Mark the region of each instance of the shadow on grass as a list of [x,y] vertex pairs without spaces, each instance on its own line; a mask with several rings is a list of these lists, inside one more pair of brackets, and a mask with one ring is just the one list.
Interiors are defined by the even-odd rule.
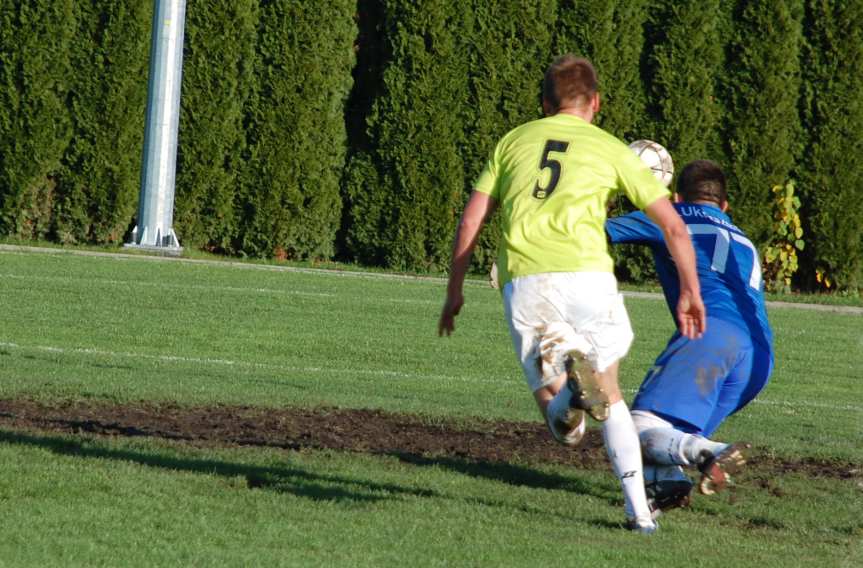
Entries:
[[622,504],[622,499],[616,486],[612,483],[597,483],[591,480],[541,471],[521,465],[499,462],[493,463],[468,461],[449,457],[428,457],[407,453],[392,453],[403,462],[418,466],[433,466],[453,471],[467,476],[495,481],[514,486],[541,489],[560,490],[581,495],[590,496],[607,501],[612,505]]
[[613,523],[584,517],[585,510],[579,503],[577,495],[588,496],[607,502],[610,506],[622,507],[623,501],[620,491],[613,483],[600,482],[545,472],[521,465],[499,462],[475,462],[446,457],[429,457],[406,453],[390,453],[405,463],[417,466],[430,467],[438,467],[471,477],[494,481],[517,487],[525,487],[535,489],[559,490],[572,494],[572,507],[569,513],[555,513],[540,505],[516,504],[498,499],[474,498],[472,502],[490,507],[507,508],[529,514],[555,518],[565,523],[575,522],[603,528],[621,528],[623,523]]
[[180,458],[155,455],[129,449],[110,449],[90,446],[86,442],[67,438],[0,431],[0,443],[14,444],[42,448],[63,456],[105,459],[134,463],[148,467],[169,470],[221,476],[232,479],[240,477],[245,478],[248,488],[288,493],[319,501],[362,502],[377,502],[406,496],[415,497],[440,497],[437,492],[423,489],[409,488],[389,483],[382,483],[333,475],[322,475],[313,473],[301,468],[288,466],[256,466],[209,459]]
[[[106,459],[133,463],[152,468],[220,476],[230,479],[243,478],[248,489],[259,489],[291,494],[318,501],[371,503],[407,497],[466,500],[492,507],[516,509],[533,514],[550,514],[538,506],[520,505],[493,499],[447,495],[431,489],[413,488],[391,483],[384,483],[336,475],[322,475],[288,464],[281,466],[259,466],[212,459],[196,459],[189,457],[174,457],[126,448],[114,449],[93,445],[89,439],[77,439],[61,436],[40,435],[0,430],[0,443],[13,444],[42,448],[61,456]],[[428,457],[410,453],[396,452],[379,454],[392,456],[407,464],[423,467],[436,467],[474,478],[489,480],[519,487],[554,490],[595,497],[616,506],[623,502],[615,485],[547,472],[516,464],[479,462],[449,457]],[[564,520],[571,520],[580,516],[575,509],[572,514],[555,515]]]

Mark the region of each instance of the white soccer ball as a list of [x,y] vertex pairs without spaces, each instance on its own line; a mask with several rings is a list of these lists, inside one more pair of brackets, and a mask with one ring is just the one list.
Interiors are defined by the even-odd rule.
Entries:
[[674,171],[672,157],[665,147],[651,140],[641,139],[628,145],[651,170],[656,178],[662,182],[667,187],[671,183]]

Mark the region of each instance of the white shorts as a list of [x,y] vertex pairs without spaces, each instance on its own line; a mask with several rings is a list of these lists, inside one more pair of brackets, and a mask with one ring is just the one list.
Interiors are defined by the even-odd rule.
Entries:
[[516,353],[519,358],[528,384],[532,391],[545,387],[557,378],[557,374],[543,373],[539,345],[547,325],[560,322],[566,323],[591,346],[593,352],[586,354],[597,371],[603,371],[627,354],[633,339],[633,334],[622,296],[618,292],[616,279],[612,273],[600,272],[563,272],[537,274],[516,278],[505,286],[503,291],[504,307]]

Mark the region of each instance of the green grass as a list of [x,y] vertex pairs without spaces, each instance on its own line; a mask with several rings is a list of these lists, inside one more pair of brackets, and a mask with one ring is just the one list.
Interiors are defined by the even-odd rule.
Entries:
[[329,452],[291,453],[256,450],[192,450],[145,442],[92,440],[22,434],[0,434],[0,458],[3,464],[0,493],[4,503],[4,538],[0,544],[0,555],[7,565],[216,565],[389,566],[409,564],[419,566],[462,565],[515,566],[580,565],[667,566],[788,565],[851,566],[860,553],[860,522],[853,488],[793,477],[781,481],[787,496],[777,508],[776,499],[742,487],[735,505],[724,499],[698,500],[692,510],[667,516],[661,532],[649,540],[620,530],[616,487],[607,474],[557,467],[520,468],[521,481],[502,478],[493,470],[458,468],[444,462],[420,467],[389,458],[338,454]]
[[[542,566],[546,565],[693,566],[786,565],[855,566],[863,563],[863,490],[856,479],[809,479],[793,474],[770,481],[781,486],[784,498],[756,486],[740,486],[734,504],[726,497],[695,499],[694,508],[665,516],[661,533],[651,540],[623,532],[619,491],[609,473],[527,464],[480,465],[441,459],[424,466],[399,462],[395,457],[250,449],[202,449],[144,440],[116,440],[0,431],[0,502],[4,503],[5,538],[0,540],[0,565],[402,565]],[[537,421],[538,416],[512,351],[497,292],[471,284],[455,336],[439,340],[434,333],[444,289],[438,280],[274,269],[270,266],[238,266],[122,258],[0,252],[0,397],[249,404],[267,407],[328,405],[382,409],[464,421],[474,417]],[[780,308],[769,313],[776,332],[777,369],[763,396],[719,430],[718,438],[747,440],[781,458],[841,459],[863,466],[863,400],[859,385],[863,316]],[[673,328],[663,301],[630,297],[627,301],[637,338],[620,376],[630,397]]]
[[[309,260],[305,261],[264,259],[244,257],[230,257],[209,253],[198,249],[184,248],[179,256],[184,260],[212,262],[213,263],[284,268],[319,269],[343,272],[394,275],[394,271],[383,268],[336,261],[320,260]],[[115,254],[146,257],[152,257],[154,253],[150,250],[141,250],[120,245],[80,245],[68,246],[49,241],[37,241],[6,236],[0,238],[0,246],[9,249],[19,248],[23,250],[39,248],[58,253],[74,253],[87,252],[99,254]],[[766,298],[770,301],[819,304],[825,305],[863,307],[863,298],[860,294],[860,290],[845,290],[838,292],[826,291],[816,292],[768,293]],[[625,291],[661,293],[659,282],[654,280],[641,283],[621,283],[620,288]],[[397,274],[402,276],[422,278],[447,278],[445,273],[434,271],[423,272],[402,272]],[[468,282],[484,284],[488,281],[488,274],[469,273],[467,277]]]

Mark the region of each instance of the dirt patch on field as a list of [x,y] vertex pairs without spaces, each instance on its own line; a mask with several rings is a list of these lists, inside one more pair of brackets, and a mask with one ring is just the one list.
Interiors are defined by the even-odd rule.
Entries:
[[[386,413],[381,411],[331,408],[305,409],[294,408],[272,409],[244,406],[186,406],[145,403],[115,405],[97,402],[44,403],[28,400],[0,400],[0,425],[1,429],[108,436],[160,438],[206,446],[253,446],[282,448],[291,450],[324,449],[397,456],[406,461],[419,462],[429,459],[448,458],[478,463],[554,463],[588,469],[609,468],[600,433],[597,429],[589,430],[581,445],[573,449],[555,444],[541,422],[482,421],[454,422],[425,419],[412,415]],[[850,463],[811,459],[793,461],[771,457],[756,448],[751,475],[767,484],[771,476],[792,473],[837,479],[863,479],[863,466]]]

